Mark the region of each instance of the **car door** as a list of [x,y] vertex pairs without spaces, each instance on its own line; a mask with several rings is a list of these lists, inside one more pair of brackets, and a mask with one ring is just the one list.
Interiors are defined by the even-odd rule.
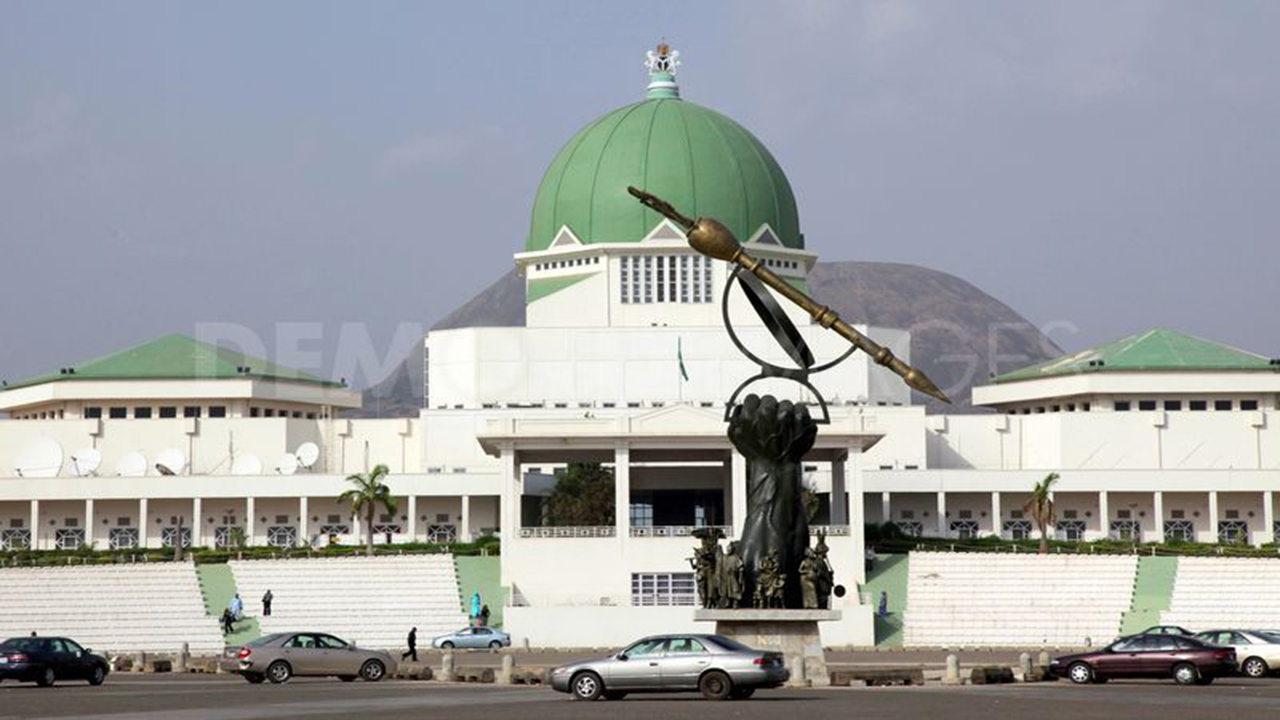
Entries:
[[615,690],[638,690],[658,688],[661,681],[661,669],[660,665],[667,642],[665,638],[639,641],[628,648],[610,663],[608,677],[605,681],[606,687]]
[[325,674],[338,675],[357,675],[360,669],[362,654],[353,651],[348,643],[334,636],[319,633],[316,637],[319,654],[318,661]]
[[477,627],[472,630],[472,642],[471,647],[478,648],[488,648],[489,644],[493,638],[493,633],[489,628]]
[[1163,677],[1171,675],[1173,666],[1181,660],[1186,659],[1191,651],[1181,647],[1176,636],[1153,636],[1145,639],[1141,654],[1141,661],[1139,665],[1142,675],[1153,677]]
[[295,676],[325,674],[322,650],[318,649],[316,636],[312,634],[298,634],[283,643],[280,656],[290,664]]
[[710,665],[711,656],[704,644],[698,638],[688,637],[679,637],[670,639],[659,665],[661,672],[661,685],[665,688],[680,688],[685,689],[696,688],[701,673]]
[[78,659],[65,642],[59,638],[48,640],[51,663],[54,667],[55,675],[58,679],[84,679],[85,675]]
[[74,668],[75,677],[79,679],[88,679],[92,674],[94,668],[94,664],[89,653],[77,643],[69,639],[63,638],[61,641],[68,656],[70,662]]
[[1096,672],[1107,678],[1132,676],[1138,673],[1141,660],[1140,655],[1143,643],[1149,636],[1137,636],[1122,640],[1112,645],[1108,652],[1099,654],[1093,662]]

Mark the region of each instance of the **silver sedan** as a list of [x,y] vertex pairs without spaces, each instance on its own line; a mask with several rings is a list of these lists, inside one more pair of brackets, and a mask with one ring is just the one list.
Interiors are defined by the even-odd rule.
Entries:
[[575,663],[555,668],[551,680],[553,689],[571,694],[579,700],[620,699],[632,692],[700,691],[708,700],[747,699],[759,688],[774,688],[783,684],[791,677],[780,653],[755,650],[726,637],[715,635],[663,635],[643,638],[615,655],[598,660]]
[[386,652],[359,649],[330,634],[313,632],[289,632],[269,634],[254,640],[237,649],[229,648],[221,662],[224,670],[240,674],[250,683],[258,684],[266,680],[278,684],[286,682],[294,676],[335,676],[344,681],[353,681],[358,677],[368,681],[377,681],[396,671],[396,661]]

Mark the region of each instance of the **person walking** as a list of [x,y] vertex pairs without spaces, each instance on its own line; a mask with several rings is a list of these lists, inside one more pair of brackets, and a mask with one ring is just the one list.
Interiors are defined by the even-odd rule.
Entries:
[[224,609],[221,620],[222,622],[222,627],[224,634],[231,634],[234,630],[234,625],[233,623],[234,619],[230,607]]
[[263,616],[267,617],[271,616],[272,610],[273,593],[269,588],[262,598]]
[[480,616],[480,627],[488,627],[490,616],[490,610],[486,603],[481,607]]
[[229,609],[234,619],[237,620],[241,619],[243,615],[243,602],[238,593],[236,593],[230,603]]
[[887,617],[889,613],[888,608],[888,598],[887,591],[882,590],[880,594],[878,612],[879,616],[883,618]]
[[407,644],[408,648],[407,652],[403,653],[401,657],[402,661],[407,658],[411,658],[413,662],[418,662],[418,657],[416,649],[416,627],[412,627],[407,637]]
[[481,609],[482,608],[481,597],[479,593],[475,591],[471,599],[471,607],[470,616],[472,626],[475,626],[479,620]]

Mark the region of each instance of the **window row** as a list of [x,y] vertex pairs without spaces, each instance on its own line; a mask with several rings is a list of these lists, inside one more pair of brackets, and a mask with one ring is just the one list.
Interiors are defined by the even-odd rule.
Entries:
[[797,261],[787,260],[781,260],[770,258],[764,258],[762,261],[767,267],[787,269],[799,269],[799,264]]
[[622,303],[639,304],[662,303],[712,303],[712,275],[710,258],[703,256],[679,255],[645,255],[641,256],[621,256],[620,261],[619,297]]
[[[1235,401],[1228,399],[1210,401],[1204,400],[1162,400],[1163,411],[1181,411],[1185,408],[1191,411],[1207,411],[1211,406],[1214,411],[1233,411],[1236,407]],[[1161,403],[1155,400],[1138,400],[1136,406],[1138,411],[1154,411],[1161,407]],[[1252,399],[1239,400],[1238,406],[1241,411],[1254,411],[1259,409],[1259,401]],[[1131,411],[1134,407],[1134,402],[1129,400],[1116,400],[1114,404],[1114,409],[1120,412]]]
[[[132,408],[121,406],[106,407],[106,416],[110,419],[126,419],[130,417],[130,409],[134,419],[150,419],[154,418],[169,419],[179,417],[179,412],[183,418],[201,418],[207,411],[207,416],[211,418],[227,418],[227,407],[223,405],[205,407],[197,406],[160,406],[156,408],[149,406],[137,406]],[[84,408],[83,418],[96,419],[104,417],[104,408],[100,406],[89,406]]]
[[597,255],[596,257],[578,258],[540,263],[536,263],[534,267],[538,270],[562,269],[565,268],[599,264],[600,259]]

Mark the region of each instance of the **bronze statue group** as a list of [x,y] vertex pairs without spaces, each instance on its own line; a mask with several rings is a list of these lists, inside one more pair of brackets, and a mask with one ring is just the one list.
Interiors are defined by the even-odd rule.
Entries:
[[[754,587],[749,589],[744,573],[745,567],[738,541],[729,542],[726,550],[720,543],[721,534],[717,532],[698,532],[701,542],[689,560],[694,571],[697,588],[703,607],[719,609],[744,608],[784,608],[787,579],[775,549],[771,549],[760,561],[756,569]],[[834,584],[834,573],[829,560],[825,534],[819,532],[815,546],[806,548],[798,569],[798,580],[804,609],[828,609]]]

